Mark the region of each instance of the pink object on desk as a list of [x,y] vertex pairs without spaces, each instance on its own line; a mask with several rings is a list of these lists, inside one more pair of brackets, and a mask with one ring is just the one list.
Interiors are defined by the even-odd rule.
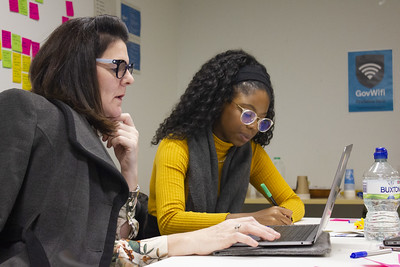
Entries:
[[[378,266],[393,267],[400,267],[400,264],[392,264],[388,264],[373,260],[368,258],[363,258],[365,259],[379,264],[380,265],[375,265],[373,266]],[[398,258],[399,263],[400,263],[400,255],[399,253]]]
[[335,219],[330,219],[330,221],[338,221],[347,222],[349,223],[357,221],[357,219],[351,219],[337,218],[333,218]]

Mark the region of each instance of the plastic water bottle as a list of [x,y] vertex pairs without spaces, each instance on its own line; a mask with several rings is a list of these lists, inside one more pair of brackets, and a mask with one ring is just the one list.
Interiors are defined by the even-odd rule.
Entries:
[[355,187],[354,174],[354,170],[352,169],[346,169],[345,175],[344,186],[344,197],[347,199],[354,199],[355,197]]
[[283,160],[279,157],[274,157],[273,160],[272,160],[275,166],[283,178],[285,178],[285,166]]
[[367,213],[364,223],[364,234],[366,239],[371,240],[377,240],[381,241],[386,238],[397,236],[400,232],[400,222],[397,210],[399,205],[400,189],[400,178],[399,174],[387,161],[388,155],[387,150],[383,147],[377,147],[374,154],[375,163],[371,166],[369,170],[364,173],[363,178],[363,193],[364,203],[367,209]]

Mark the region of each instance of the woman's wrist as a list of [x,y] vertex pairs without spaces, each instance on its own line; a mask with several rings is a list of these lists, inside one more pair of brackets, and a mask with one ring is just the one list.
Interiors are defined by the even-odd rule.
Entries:
[[197,230],[192,232],[188,232],[169,235],[167,237],[168,251],[168,255],[169,257],[174,256],[183,256],[196,254],[196,244],[200,241],[196,235]]

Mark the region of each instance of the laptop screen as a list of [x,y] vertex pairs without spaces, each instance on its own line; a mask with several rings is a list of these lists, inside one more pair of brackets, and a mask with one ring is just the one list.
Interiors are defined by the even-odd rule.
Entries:
[[331,216],[334,204],[338,194],[340,191],[340,186],[343,179],[347,164],[350,154],[353,145],[351,144],[345,147],[343,152],[342,153],[336,173],[332,184],[330,193],[322,216],[321,219],[320,225],[317,234],[317,239],[319,236],[325,228],[329,221]]

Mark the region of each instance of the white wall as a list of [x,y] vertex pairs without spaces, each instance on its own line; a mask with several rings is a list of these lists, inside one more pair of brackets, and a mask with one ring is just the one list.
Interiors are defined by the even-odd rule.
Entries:
[[[276,96],[276,126],[271,144],[265,148],[270,157],[281,156],[286,166],[286,179],[291,186],[295,188],[297,175],[308,175],[312,187],[330,187],[343,146],[351,143],[355,144],[347,168],[354,168],[357,189],[362,189],[362,174],[373,162],[373,153],[376,146],[385,146],[388,150],[390,163],[400,169],[399,77],[400,9],[400,1],[394,0],[254,0],[179,0],[179,23],[178,86],[180,95],[193,75],[203,63],[217,53],[229,49],[243,48],[264,63],[270,73]],[[376,112],[348,113],[348,52],[353,51],[382,50],[393,49],[394,105],[394,112]]]
[[129,112],[132,116],[136,126],[140,133],[139,144],[139,182],[143,192],[149,194],[149,183],[155,154],[157,147],[150,145],[151,140],[160,124],[169,112],[171,107],[176,100],[177,96],[177,53],[178,17],[177,1],[173,0],[136,0],[131,2],[140,9],[142,22],[141,41],[141,73],[134,76],[135,80],[134,84],[128,89],[123,106],[125,112]]
[[[43,4],[38,3],[39,14],[40,18],[39,21],[33,20],[27,16],[17,13],[9,11],[9,1],[0,1],[0,30],[10,31],[13,33],[32,40],[36,42],[43,43],[48,36],[55,28],[61,24],[62,20],[61,21],[62,16],[66,16],[65,0],[59,0],[43,1]],[[73,1],[74,11],[74,17],[90,16],[93,15],[93,0],[81,0],[79,1]],[[17,88],[22,88],[22,84],[16,84],[12,82],[12,70],[3,68],[0,60],[0,79],[1,83],[0,87],[0,91],[10,88],[16,87]],[[0,32],[0,38],[1,36],[1,31]]]
[[[141,9],[142,23],[141,50],[141,73],[135,76],[135,83],[129,87],[123,109],[131,114],[140,133],[139,181],[143,191],[147,193],[156,147],[149,144],[157,128],[181,95],[193,75],[206,60],[227,49],[243,48],[254,55],[261,62],[265,64],[271,76],[276,95],[276,126],[272,142],[266,149],[270,156],[281,156],[286,164],[287,181],[294,187],[297,175],[308,175],[312,186],[329,187],[343,146],[349,143],[355,144],[347,167],[354,168],[357,189],[361,189],[361,173],[372,164],[374,147],[385,146],[389,149],[389,161],[400,170],[399,113],[399,77],[400,1],[390,0],[200,0],[128,0]],[[394,112],[348,113],[348,100],[347,52],[352,51],[393,49]],[[39,38],[44,39],[56,25],[46,21],[47,16],[52,22],[65,15],[64,0],[45,1],[41,13],[40,27],[35,27],[29,19],[15,21],[18,14],[8,13],[8,1],[0,1],[0,28],[13,31],[32,39]],[[93,15],[93,0],[74,1],[75,17]],[[12,87],[11,74],[0,67],[1,90]]]

